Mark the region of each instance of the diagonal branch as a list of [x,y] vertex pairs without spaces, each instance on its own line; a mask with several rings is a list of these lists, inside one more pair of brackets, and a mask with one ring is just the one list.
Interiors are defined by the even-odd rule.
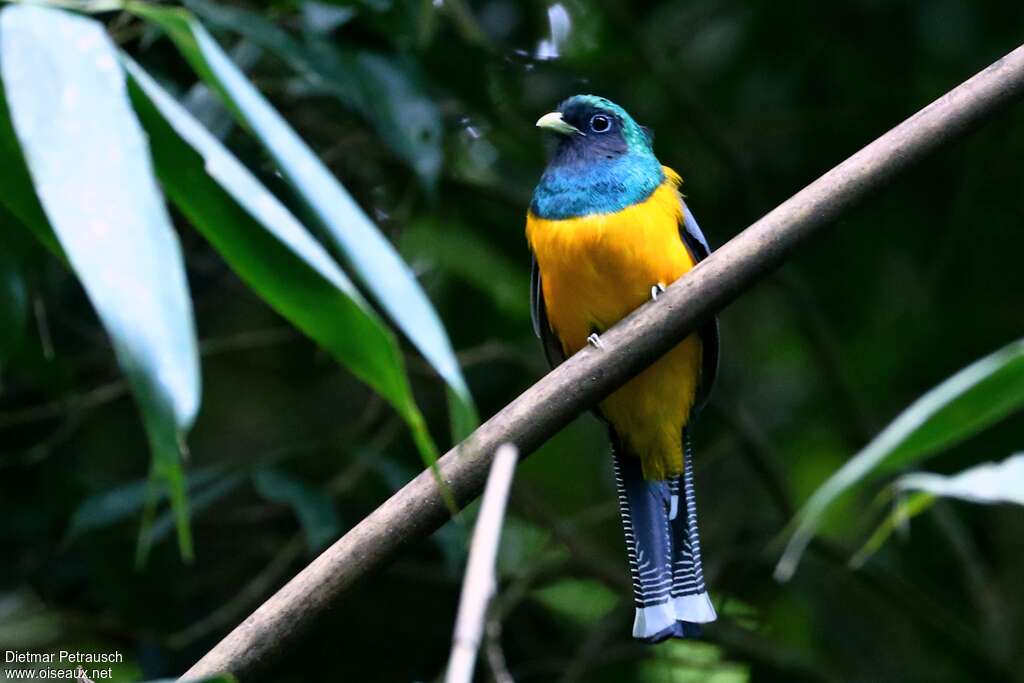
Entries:
[[[601,336],[605,349],[588,348],[572,357],[505,407],[439,461],[440,472],[461,505],[480,494],[497,446],[511,442],[525,457],[577,416],[633,377],[698,327],[699,321],[723,307],[779,265],[799,245],[929,153],[954,142],[1024,96],[1024,47],[1020,47],[850,157],[735,237],[674,284],[652,304],[646,304]],[[342,537],[236,628],[182,677],[191,681],[213,673],[230,672],[245,681],[255,678],[318,617],[351,590],[358,580],[375,571],[413,541],[429,535],[449,518],[431,472],[423,472]]]

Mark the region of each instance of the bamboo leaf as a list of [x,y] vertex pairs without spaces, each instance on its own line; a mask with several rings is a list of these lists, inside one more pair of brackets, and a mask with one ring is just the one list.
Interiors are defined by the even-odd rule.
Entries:
[[204,0],[187,0],[186,5],[214,27],[234,31],[280,57],[305,79],[314,90],[335,97],[344,105],[358,112],[377,132],[386,145],[415,171],[429,191],[434,189],[442,163],[443,126],[439,108],[425,92],[420,75],[410,64],[379,53],[341,49],[331,42],[311,34],[306,41],[298,40],[257,13]]
[[[185,11],[131,2],[127,9],[163,28],[199,76],[224,97],[229,106],[239,119],[262,143],[278,165],[282,173],[326,229],[329,237],[343,254],[363,285],[468,408],[473,411],[472,400],[451,346],[440,320],[409,267],[401,259],[394,248],[313,152],[238,69],[204,28]],[[416,428],[424,421],[414,405],[409,405],[405,417],[414,430],[414,436],[425,458],[435,458],[436,451],[425,428]],[[432,457],[421,447],[429,442]]]
[[0,194],[0,203],[4,204],[9,212],[53,253],[63,258],[63,253],[38,200],[16,136],[10,120],[2,79],[0,74],[0,168],[4,168],[4,183],[3,190]]
[[1013,503],[1024,506],[1024,452],[1010,457],[999,463],[991,462],[980,464],[950,476],[922,472],[904,475],[897,479],[894,486],[897,490],[922,492],[941,497],[954,498],[982,504]]
[[251,478],[258,494],[270,501],[287,505],[292,508],[302,527],[310,553],[319,551],[339,535],[340,523],[332,500],[325,492],[275,467],[264,467],[255,471]]
[[414,404],[397,341],[329,255],[288,210],[226,148],[137,65],[129,61],[125,64],[131,77],[131,95],[140,118],[150,138],[158,177],[172,202],[212,244],[240,277],[273,307],[392,404],[403,416]]
[[854,569],[860,568],[878,551],[895,531],[905,525],[912,518],[930,508],[934,501],[934,496],[926,493],[915,493],[908,496],[897,496],[892,510],[863,545],[850,559],[849,566]]
[[544,606],[559,618],[575,626],[591,627],[615,608],[621,600],[621,596],[598,581],[586,579],[563,579],[543,587],[533,590],[529,596]]
[[[984,463],[967,469],[957,474],[948,476],[929,473],[912,473],[899,477],[891,487],[896,496],[896,502],[892,511],[850,561],[851,567],[858,568],[877,552],[896,529],[905,524],[912,518],[929,509],[938,497],[954,498],[982,504],[1013,503],[1024,506],[1024,452],[1013,456],[999,463]],[[910,491],[910,495],[898,495]]]
[[[65,541],[71,541],[86,533],[94,531],[122,521],[131,516],[139,513],[147,502],[146,493],[148,482],[143,479],[120,485],[86,498],[77,508],[73,514],[66,535]],[[190,470],[186,482],[190,491],[210,484],[225,476],[224,470],[218,466],[208,468]],[[162,499],[164,495],[160,493],[157,498]]]
[[200,399],[199,363],[191,305],[180,248],[152,171],[146,139],[128,101],[117,52],[100,23],[52,8],[18,5],[4,8],[0,15],[0,65],[12,124],[43,211],[112,341],[119,362],[130,383],[143,418],[153,455],[151,473],[168,485],[177,522],[179,545],[184,558],[192,556],[185,485],[180,462],[184,436],[196,416]]
[[943,449],[948,448],[1024,406],[1024,339],[1005,347],[963,369],[921,397],[903,412],[871,442],[830,477],[811,497],[794,519],[795,529],[775,570],[776,579],[787,581],[794,572],[804,550],[817,531],[823,516],[836,500],[866,478],[890,473],[899,468],[918,462]]

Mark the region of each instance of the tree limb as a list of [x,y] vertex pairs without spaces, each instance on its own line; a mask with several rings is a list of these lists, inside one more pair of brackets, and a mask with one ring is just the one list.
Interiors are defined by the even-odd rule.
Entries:
[[[701,320],[719,310],[779,265],[799,245],[928,154],[955,141],[1024,96],[1024,47],[1020,47],[897,126],[809,185],[705,259],[658,298],[657,302],[646,304],[602,335],[603,351],[588,347],[572,357],[505,407],[439,461],[440,472],[461,506],[480,494],[496,447],[508,441],[526,456],[577,416],[633,377],[697,328]],[[228,671],[245,682],[255,678],[319,616],[351,590],[358,580],[375,571],[413,541],[429,535],[448,519],[446,507],[429,470],[420,474],[336,542],[237,627],[185,674],[182,681]]]

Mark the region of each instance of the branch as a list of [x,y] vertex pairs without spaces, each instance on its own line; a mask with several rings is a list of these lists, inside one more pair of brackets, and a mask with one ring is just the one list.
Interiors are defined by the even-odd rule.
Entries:
[[[795,248],[926,155],[954,142],[1024,96],[1024,47],[1020,47],[856,153],[735,237],[667,289],[654,304],[646,304],[602,335],[604,350],[587,348],[573,356],[496,414],[439,461],[440,473],[462,506],[480,493],[496,448],[503,443],[513,443],[524,456],[661,356],[697,328],[700,321],[723,307],[778,266]],[[381,567],[410,543],[430,534],[448,520],[446,508],[429,470],[416,477],[322,554],[236,628],[186,673],[183,681],[228,671],[245,681],[256,676],[361,579]]]
[[445,679],[446,683],[468,683],[472,680],[489,604],[496,588],[495,567],[506,506],[518,455],[516,447],[506,444],[497,449],[487,482],[480,511],[471,543],[454,633],[453,645]]

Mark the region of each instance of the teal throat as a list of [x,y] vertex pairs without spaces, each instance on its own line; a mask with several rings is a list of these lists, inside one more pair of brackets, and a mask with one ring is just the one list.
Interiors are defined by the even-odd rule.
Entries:
[[538,217],[546,219],[564,219],[595,214],[614,213],[645,200],[664,182],[664,174],[660,162],[652,155],[640,155],[628,154],[613,159],[584,163],[551,164],[545,171],[535,190],[530,207],[531,212]]

